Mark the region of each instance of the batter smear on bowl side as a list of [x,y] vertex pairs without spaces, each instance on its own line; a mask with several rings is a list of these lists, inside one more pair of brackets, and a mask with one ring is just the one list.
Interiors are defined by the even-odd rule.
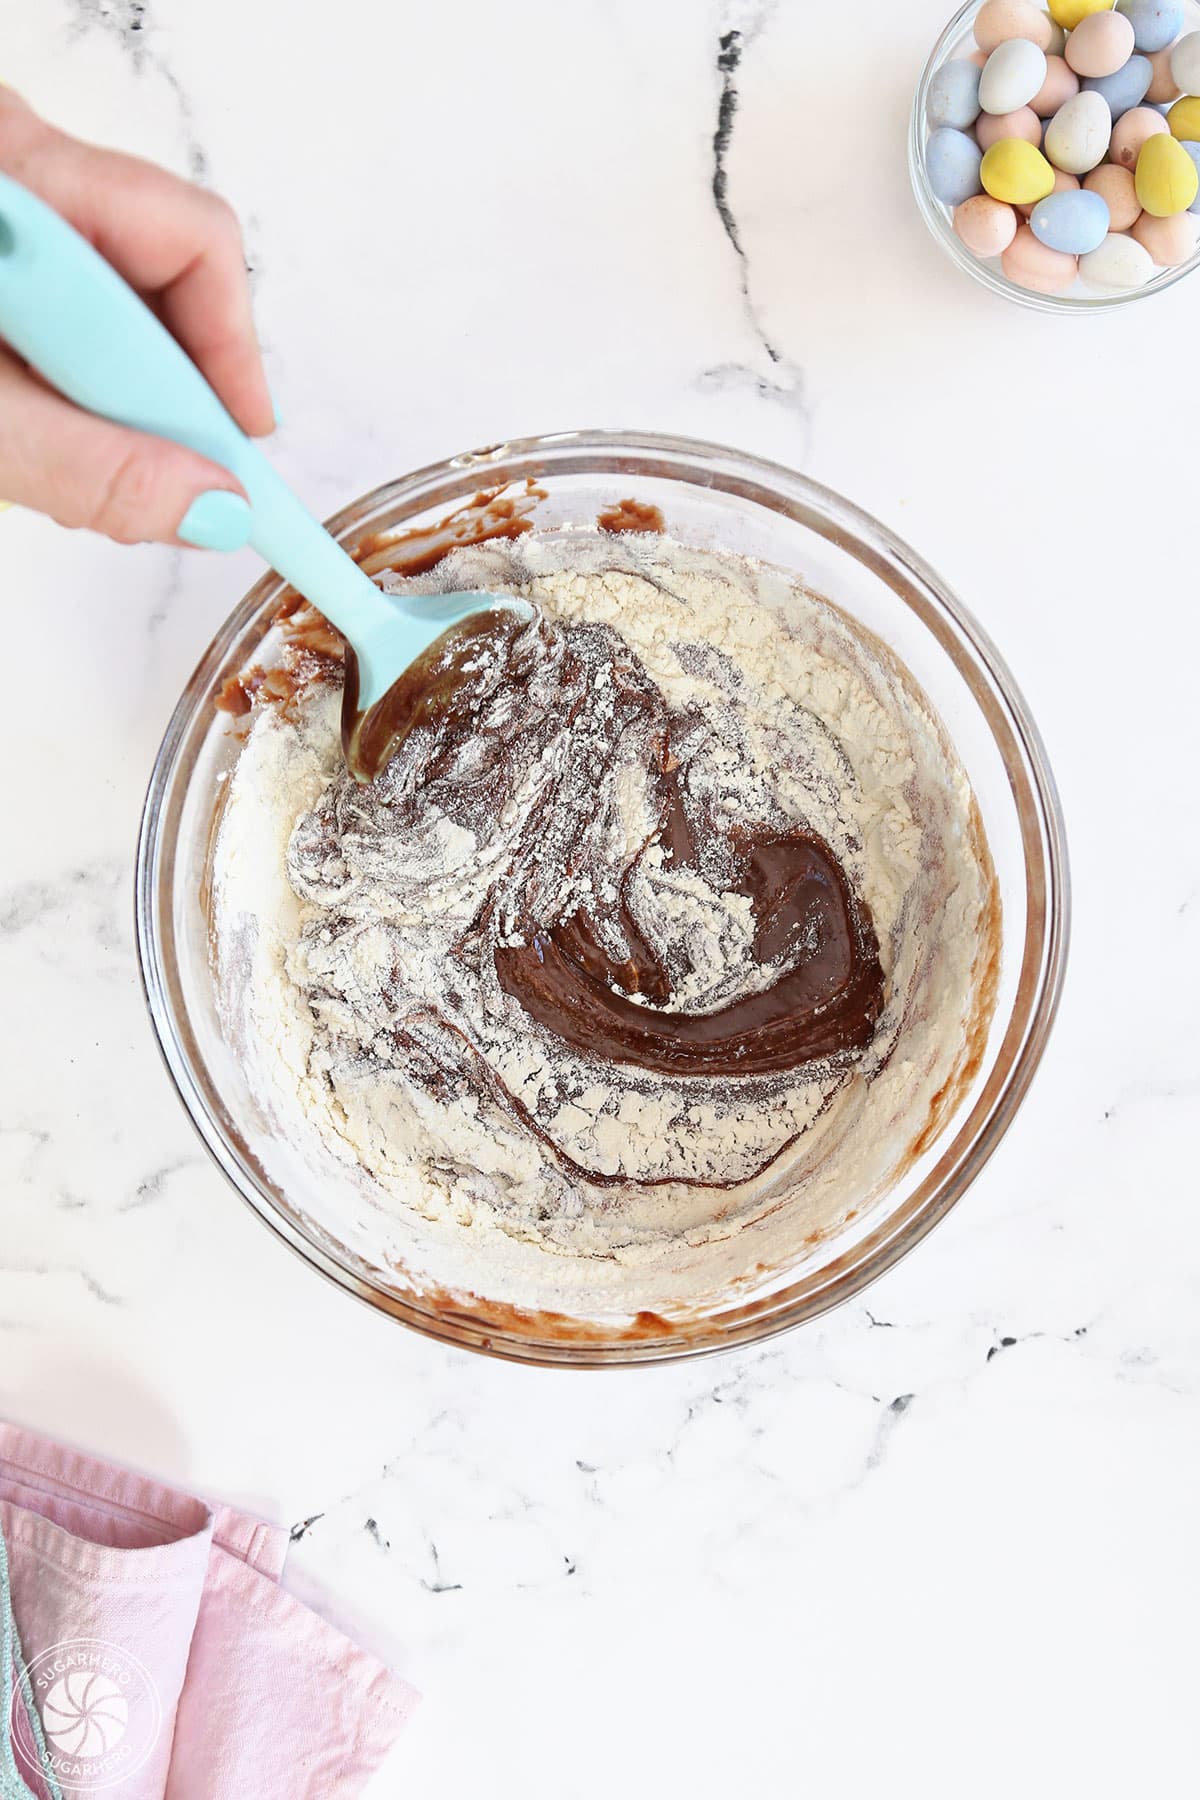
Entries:
[[937,718],[896,658],[846,615],[774,567],[681,544],[622,518],[620,529],[537,533],[451,550],[418,576],[388,574],[386,545],[371,556],[385,587],[509,590],[535,603],[532,623],[509,614],[450,643],[400,750],[371,786],[357,786],[340,764],[338,649],[301,608],[263,646],[280,667],[241,676],[228,690],[232,710],[251,709],[216,837],[213,865],[213,950],[227,1036],[249,1068],[266,1118],[309,1163],[337,1174],[363,1259],[416,1285],[576,1316],[650,1309],[676,1316],[770,1270],[788,1267],[877,1198],[953,1113],[976,1068],[994,1000],[1000,924],[994,875],[969,783]]

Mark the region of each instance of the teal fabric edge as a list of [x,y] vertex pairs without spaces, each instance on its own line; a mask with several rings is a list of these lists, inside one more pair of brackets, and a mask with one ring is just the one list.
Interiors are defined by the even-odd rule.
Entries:
[[63,1800],[62,1793],[49,1770],[45,1743],[25,1665],[18,1631],[12,1609],[7,1549],[3,1533],[0,1529],[0,1689],[0,1800],[39,1800],[24,1781],[17,1767],[12,1740],[11,1723],[15,1701],[14,1678],[43,1764],[41,1779],[50,1800]]

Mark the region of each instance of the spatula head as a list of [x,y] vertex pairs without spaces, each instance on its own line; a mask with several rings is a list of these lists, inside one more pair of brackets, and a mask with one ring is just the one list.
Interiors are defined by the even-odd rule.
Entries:
[[416,723],[431,722],[450,708],[461,683],[460,665],[479,639],[516,630],[533,618],[534,607],[512,595],[480,592],[397,597],[394,622],[383,621],[367,643],[347,648],[342,713],[342,740],[347,767],[358,782],[368,783],[376,778]]

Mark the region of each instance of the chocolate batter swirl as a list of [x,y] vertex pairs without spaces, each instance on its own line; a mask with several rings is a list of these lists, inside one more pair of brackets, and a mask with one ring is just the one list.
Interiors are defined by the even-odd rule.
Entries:
[[[747,834],[734,850],[742,865],[732,887],[755,901],[754,958],[760,966],[781,957],[793,965],[765,990],[713,1013],[691,1015],[671,1010],[671,980],[659,958],[644,944],[626,908],[619,917],[631,954],[619,964],[606,954],[592,920],[581,910],[548,930],[534,927],[527,948],[495,951],[499,982],[537,1021],[580,1052],[669,1074],[750,1075],[786,1070],[869,1043],[883,1004],[883,981],[874,934],[862,908],[856,906],[838,866],[821,840],[804,834],[756,837]],[[661,1012],[639,1004],[631,995],[645,995]]]
[[[731,723],[672,711],[637,656],[609,626],[591,623],[528,626],[506,614],[449,633],[405,682],[388,732],[404,726],[397,755],[365,792],[342,779],[293,844],[293,867],[309,897],[322,899],[334,845],[348,829],[399,845],[423,831],[431,806],[485,845],[531,784],[538,791],[454,953],[467,972],[491,957],[498,985],[543,1029],[580,1056],[676,1076],[762,1076],[862,1049],[870,1042],[884,1005],[884,980],[871,918],[822,838],[778,820],[731,815],[726,796],[706,792],[703,771],[717,733]],[[717,894],[748,901],[754,923],[737,978],[744,990],[726,1005],[679,1004],[676,991],[688,971],[687,943],[655,947],[638,915],[648,883],[692,871]],[[630,843],[608,776],[618,763],[641,771],[642,833]]]
[[514,516],[501,543],[423,546],[430,560],[411,591],[506,590],[538,608],[535,626],[509,615],[443,646],[406,702],[405,741],[371,785],[347,777],[338,748],[343,666],[305,631],[303,659],[280,692],[271,644],[231,695],[242,740],[214,852],[213,919],[223,1019],[280,1143],[313,1166],[309,1191],[328,1231],[376,1265],[459,1295],[480,1293],[578,1317],[666,1311],[737,1290],[761,1268],[781,1268],[863,1209],[933,1139],[974,1076],[994,1001],[999,922],[993,873],[966,775],[924,695],[887,649],[786,571],[643,532],[573,527],[539,533]]

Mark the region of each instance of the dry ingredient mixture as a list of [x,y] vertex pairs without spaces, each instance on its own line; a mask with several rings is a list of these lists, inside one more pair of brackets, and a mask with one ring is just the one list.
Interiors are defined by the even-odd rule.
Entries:
[[429,708],[376,782],[361,788],[341,768],[337,667],[319,655],[298,690],[260,682],[247,737],[231,775],[214,860],[214,941],[224,1016],[271,1131],[323,1176],[330,1232],[376,1267],[403,1269],[407,1280],[541,1310],[677,1314],[789,1262],[868,1205],[953,1111],[977,1064],[993,1001],[999,932],[994,878],[969,785],[939,724],[894,658],[839,611],[766,565],[677,545],[632,515],[604,532],[544,533],[451,551],[420,577],[384,579],[392,587],[505,589],[536,602],[532,624],[505,614],[449,651],[454,704]]

